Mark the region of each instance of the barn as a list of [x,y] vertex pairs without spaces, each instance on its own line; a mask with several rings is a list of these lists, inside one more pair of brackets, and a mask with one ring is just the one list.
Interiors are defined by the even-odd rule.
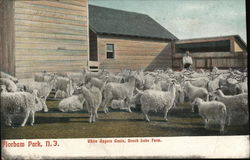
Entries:
[[173,34],[147,15],[139,13],[132,12],[96,6],[92,5],[88,5],[88,0],[46,0],[40,1],[32,0],[28,1],[10,0],[0,0],[0,23],[0,43],[0,64],[1,70],[11,74],[19,78],[32,78],[36,72],[41,72],[45,70],[49,72],[77,72],[83,68],[87,67],[93,71],[104,69],[111,71],[119,71],[123,69],[143,69],[148,70],[172,68],[179,71],[182,67],[182,56],[185,51],[189,50],[194,60],[194,68],[201,68],[210,69],[214,66],[221,68],[247,68],[247,52],[246,45],[239,35],[180,40]]
[[172,67],[172,46],[174,41],[179,39],[163,27],[153,19],[147,15],[138,13],[119,10],[90,5],[89,6],[89,19],[90,27],[89,25],[90,55],[90,69],[99,68],[114,71],[119,71],[123,69],[136,69],[140,68],[150,70],[157,68],[163,68]]
[[88,0],[60,0],[38,1],[0,0],[0,36],[1,34],[0,45],[1,60],[0,62],[1,70],[14,75],[19,78],[31,78],[35,72],[40,72],[45,70],[51,72],[64,72],[79,71],[82,67],[87,65],[88,53],[89,48],[88,41]]
[[239,35],[229,35],[231,36],[209,37],[205,38],[189,39],[176,41],[173,47],[173,69],[178,70],[182,69],[182,58],[185,52],[185,51],[189,51],[193,59],[193,67],[197,69],[199,68],[208,69],[212,69],[214,65],[218,68],[223,69],[231,68],[236,69],[243,69],[247,68],[247,47],[245,43]]

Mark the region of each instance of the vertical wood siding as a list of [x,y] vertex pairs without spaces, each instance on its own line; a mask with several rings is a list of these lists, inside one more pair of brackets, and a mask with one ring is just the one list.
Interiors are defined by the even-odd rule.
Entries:
[[45,70],[49,72],[71,72],[78,71],[87,65],[88,53],[88,4],[87,0],[62,0],[58,1],[54,0],[32,0],[28,1],[15,1],[15,40],[16,72],[17,77],[22,78],[31,78],[36,72],[40,72]]
[[15,43],[14,36],[14,24],[13,26],[14,18],[14,14],[13,1],[5,0],[1,1],[0,2],[0,47],[0,62],[1,60],[0,66],[1,70],[12,75],[15,75],[15,66],[14,59],[15,61],[14,50],[14,41]]
[[[172,67],[171,44],[166,42],[159,41],[138,39],[113,37],[112,38],[108,37],[102,37],[98,36],[97,40],[99,60],[100,64],[100,68],[118,71],[122,69],[138,69],[142,68],[146,70],[151,70],[159,68],[163,68]],[[115,59],[106,59],[106,44],[114,44]]]

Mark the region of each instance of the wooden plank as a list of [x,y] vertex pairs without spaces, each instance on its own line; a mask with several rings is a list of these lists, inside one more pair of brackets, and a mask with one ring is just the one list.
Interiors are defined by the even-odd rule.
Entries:
[[79,44],[75,45],[71,44],[71,45],[62,44],[58,43],[60,44],[55,44],[43,43],[42,45],[39,43],[18,43],[18,41],[15,45],[16,49],[22,48],[23,49],[27,48],[32,49],[47,49],[64,50],[68,49],[69,50],[87,50],[87,45],[77,45]]
[[82,16],[86,16],[87,14],[88,13],[80,11],[72,10],[62,9],[53,7],[45,6],[41,5],[31,4],[25,2],[21,2],[17,3],[16,1],[15,6],[17,8],[27,8],[40,11],[52,12],[56,13],[60,13],[69,15]]
[[82,55],[87,56],[88,52],[87,50],[56,50],[42,49],[44,50],[38,49],[17,49],[16,51],[16,55],[25,55],[29,56],[33,55],[42,56],[47,56],[49,55],[54,56],[56,55],[65,56],[63,55],[68,56],[75,56]]
[[52,44],[71,45],[71,44],[76,45],[88,45],[87,41],[79,40],[74,40],[60,39],[56,39],[40,38],[22,38],[18,37],[15,39],[17,43],[21,42],[22,43],[34,43],[45,44],[43,43],[47,44],[46,43]]
[[153,67],[157,69],[161,68],[162,67],[171,67],[171,65],[166,64],[168,63],[161,64],[155,63],[152,63],[148,64],[134,64],[126,65],[128,64],[123,65],[115,66],[101,65],[100,68],[109,69],[137,69],[151,67],[151,68]]
[[21,39],[21,37],[30,38],[30,37],[35,38],[44,38],[59,39],[77,40],[87,40],[87,36],[83,36],[71,35],[55,34],[38,33],[32,32],[16,32],[16,37],[20,37]]
[[126,54],[141,53],[160,53],[164,50],[161,48],[150,49],[138,48],[132,48],[130,49],[122,49],[124,50],[120,49],[116,49],[115,52],[115,53],[120,54]]
[[[126,51],[122,52],[118,51],[116,53],[115,51],[115,56],[120,56],[118,55],[123,56],[131,56],[136,54],[140,56],[148,56],[152,55],[157,56],[162,53],[158,51],[145,52],[147,51],[143,52],[142,50],[141,52],[137,51],[133,51],[125,52]],[[105,55],[106,55],[106,53],[102,54]]]
[[163,41],[160,41],[152,39],[142,38],[144,39],[137,39],[130,37],[120,37],[118,36],[108,37],[108,35],[103,35],[101,38],[100,35],[98,35],[98,40],[105,42],[111,41],[112,43],[112,41],[121,42],[125,42],[129,43],[133,42],[134,43],[152,43],[159,44],[170,43],[162,40]]
[[47,17],[56,18],[64,20],[82,21],[86,21],[87,17],[86,16],[82,16],[70,15],[61,13],[46,11],[42,10],[38,10],[27,8],[17,8],[16,6],[15,10],[15,14],[22,14],[29,15],[40,16]]
[[101,39],[108,39],[112,41],[115,40],[126,40],[130,41],[131,39],[131,41],[152,42],[164,43],[168,43],[172,42],[170,40],[158,39],[152,38],[148,38],[136,37],[132,36],[118,35],[98,35],[98,38]]
[[[39,71],[37,70],[35,71],[19,72],[16,73],[17,78],[21,78],[19,79],[26,78],[32,78],[32,79],[34,78],[34,74],[37,73],[44,71],[45,70],[39,70]],[[53,71],[56,72],[64,72],[62,73],[69,72],[80,72],[78,71],[82,70],[83,67],[81,66],[78,67],[81,69],[76,68],[78,69],[72,69],[68,68],[70,69],[61,70]],[[52,71],[47,71],[50,72]]]
[[[26,1],[26,3],[30,4],[34,4],[39,5],[53,7],[63,9],[68,9],[72,10],[81,11],[83,12],[86,11],[86,7],[84,6],[85,7],[73,5],[60,3],[61,2],[45,1]],[[83,4],[86,4],[86,0],[85,3],[83,0]],[[23,2],[18,2],[21,3]]]
[[57,61],[62,60],[68,60],[70,62],[72,60],[81,60],[85,61],[86,60],[86,56],[82,55],[74,56],[35,56],[37,55],[32,56],[20,55],[16,55],[16,61],[23,60],[27,60],[25,61],[31,60],[29,61],[38,60],[59,60]]
[[[150,46],[145,47],[135,46],[135,47],[119,46],[115,44],[114,47],[115,47],[115,51],[126,51],[124,52],[129,51],[161,51],[166,48],[164,47],[148,47]],[[98,47],[104,51],[106,50],[106,46],[104,47],[105,46],[100,46]]]
[[21,26],[32,27],[36,27],[52,29],[64,30],[78,32],[82,32],[86,33],[87,32],[86,27],[80,27],[67,25],[57,24],[48,23],[40,22],[36,22],[24,20],[15,20],[15,26]]
[[86,7],[86,0],[79,0],[81,1],[73,0],[60,0],[60,3],[69,4],[79,6]]
[[[69,64],[69,61],[67,60],[42,60],[28,61],[20,60],[16,62],[16,67],[32,67],[44,65],[57,66],[63,66]],[[83,60],[75,60],[70,60],[70,64],[73,65],[82,65],[84,63]],[[88,61],[86,60],[84,60],[84,61]]]
[[164,63],[167,61],[165,60],[158,59],[156,60],[136,60],[132,61],[131,59],[131,61],[119,60],[114,60],[111,62],[108,60],[107,60],[100,62],[101,65],[105,65],[116,66],[114,65],[118,66],[121,65],[140,64],[148,64],[153,62],[156,63]]
[[46,65],[42,66],[26,67],[17,67],[17,73],[28,72],[41,72],[45,70],[49,72],[54,72],[61,71],[65,72],[69,70],[70,70],[74,71],[73,70],[77,71],[82,69],[84,65],[85,66],[87,66],[83,63],[82,65],[71,65],[71,64],[59,66],[55,67],[56,66],[50,66]]
[[106,46],[107,43],[116,43],[114,44],[118,46],[131,47],[140,47],[138,46],[143,47],[164,47],[168,45],[170,43],[162,42],[153,42],[155,41],[147,42],[142,41],[128,40],[122,40],[118,39],[112,40],[108,40],[98,39],[98,42],[100,46]]
[[15,31],[33,32],[46,33],[58,34],[62,34],[79,35],[87,35],[87,31],[80,31],[74,30],[62,29],[58,28],[60,29],[51,28],[41,27],[32,26],[16,25],[15,27]]
[[37,16],[27,15],[16,14],[15,16],[15,20],[25,20],[37,22],[42,22],[56,24],[68,25],[75,26],[79,26],[86,27],[87,25],[85,21],[79,22],[81,21],[76,21],[73,23],[72,21],[66,20],[59,19],[61,20],[59,20],[55,18],[50,18],[39,16],[41,17]]
[[161,55],[156,57],[156,56],[149,55],[145,56],[131,55],[133,56],[119,56],[121,55],[118,56],[117,54],[116,58],[120,60],[136,60],[134,61],[139,60],[141,60],[146,59],[144,60],[151,59],[172,59],[172,58],[167,56],[163,56]]
[[134,48],[134,47],[139,48],[145,47],[154,48],[163,48],[167,47],[168,44],[167,43],[163,44],[157,44],[153,43],[155,44],[149,43],[135,43],[119,42],[119,43],[115,41],[111,42],[99,42],[100,47],[106,47],[106,44],[113,44],[117,47],[121,47]]
[[[150,52],[142,52],[144,51],[138,52],[120,52],[116,51],[115,54],[115,56],[131,56],[135,55],[142,56],[154,56],[163,55],[171,57],[171,55],[169,55],[163,52],[164,53],[158,52],[160,51],[152,52],[154,51]],[[107,57],[106,56],[106,52],[103,52],[99,51],[99,56]]]

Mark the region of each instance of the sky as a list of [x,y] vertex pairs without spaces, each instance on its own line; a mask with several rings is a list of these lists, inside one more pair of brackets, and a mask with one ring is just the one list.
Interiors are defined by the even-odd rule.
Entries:
[[180,39],[188,39],[193,38],[221,36],[232,35],[239,35],[246,43],[246,15],[245,0],[89,0],[89,4],[101,6],[111,8],[118,9],[135,12],[147,14],[155,20],[173,34]]

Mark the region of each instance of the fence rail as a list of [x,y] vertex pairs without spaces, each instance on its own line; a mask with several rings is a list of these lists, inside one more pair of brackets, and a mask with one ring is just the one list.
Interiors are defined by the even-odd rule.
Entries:
[[[219,57],[193,57],[193,68],[198,69],[200,68],[205,69],[210,69],[210,70],[215,66],[220,69],[225,69],[229,68],[238,69],[243,69],[247,68],[247,56],[245,55],[243,56],[237,56]],[[182,57],[173,57],[173,69],[181,69],[183,68],[182,61]]]

